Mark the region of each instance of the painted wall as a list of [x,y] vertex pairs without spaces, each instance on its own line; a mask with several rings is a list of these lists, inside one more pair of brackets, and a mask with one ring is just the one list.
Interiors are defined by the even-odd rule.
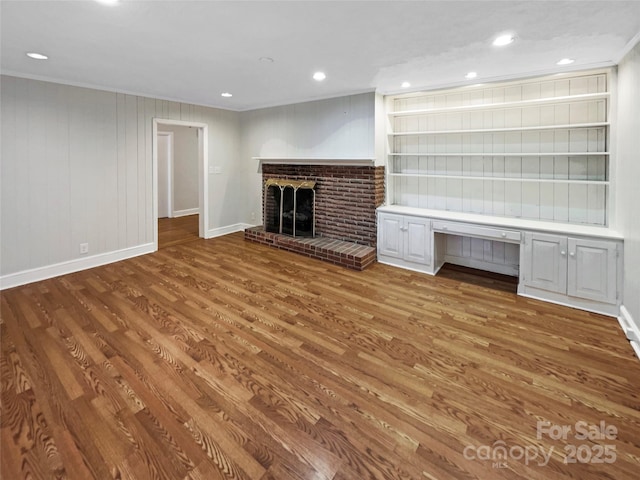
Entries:
[[375,93],[355,95],[256,110],[241,113],[241,124],[242,140],[241,161],[245,169],[247,209],[245,218],[247,223],[261,224],[261,178],[257,161],[251,157],[271,157],[294,158],[317,157],[374,158],[376,153],[375,144]]
[[179,215],[181,211],[194,209],[198,209],[198,166],[198,146],[197,129],[183,126],[171,125],[160,125],[159,131],[173,132],[173,212]]
[[153,240],[152,117],[207,123],[209,127],[209,164],[220,167],[221,174],[209,175],[210,230],[238,223],[244,212],[244,171],[239,165],[239,113],[229,111],[6,76],[1,77],[2,148],[0,210],[0,276],[80,259],[79,243],[89,242],[89,256],[150,244]]
[[617,227],[625,237],[624,254],[624,292],[623,303],[640,329],[640,217],[636,208],[640,203],[640,42],[622,60],[618,68],[618,109],[616,171],[616,185]]

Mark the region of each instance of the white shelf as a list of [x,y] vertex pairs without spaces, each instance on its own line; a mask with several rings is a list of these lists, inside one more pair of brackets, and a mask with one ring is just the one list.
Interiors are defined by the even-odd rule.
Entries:
[[422,109],[392,112],[387,114],[392,117],[418,115],[453,112],[480,110],[508,108],[527,106],[533,106],[569,103],[579,101],[605,99],[610,97],[608,92],[588,94],[573,95],[558,97],[549,97],[537,99],[489,104],[469,105],[465,106],[445,107],[429,109]]
[[355,166],[372,166],[375,162],[375,158],[363,157],[252,157],[252,159],[260,162],[260,164],[285,165],[326,165]]
[[428,135],[457,134],[484,133],[501,132],[539,131],[549,130],[568,129],[597,128],[605,127],[609,126],[609,122],[597,122],[593,123],[571,124],[544,126],[518,127],[510,127],[483,129],[468,129],[446,130],[419,131],[405,132],[391,132],[387,135],[394,136]]
[[531,178],[513,177],[472,176],[456,175],[427,174],[387,173],[391,177],[425,178],[437,178],[449,180],[464,180],[495,181],[525,182],[542,183],[576,184],[585,185],[595,185],[608,186],[610,181],[600,180],[582,180],[560,179]]
[[398,157],[406,156],[429,157],[539,157],[562,156],[566,157],[587,156],[598,156],[609,155],[609,152],[540,152],[536,153],[532,152],[518,153],[520,152],[502,153],[492,153],[488,152],[484,153],[438,153],[430,152],[428,153],[390,153],[387,155]]

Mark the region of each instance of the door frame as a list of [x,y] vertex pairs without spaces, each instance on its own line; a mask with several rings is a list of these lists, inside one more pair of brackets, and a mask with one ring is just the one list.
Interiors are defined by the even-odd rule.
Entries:
[[[174,201],[173,196],[173,160],[174,132],[168,132],[158,131],[155,144],[157,147],[158,137],[164,136],[168,137],[167,166],[166,164],[167,172],[167,212],[167,218],[173,218],[173,207]],[[158,163],[158,169],[159,167],[159,161]],[[159,192],[159,189],[155,191]]]
[[208,238],[207,233],[209,230],[209,208],[208,201],[209,197],[208,174],[208,125],[204,123],[158,118],[153,118],[152,133],[152,164],[153,187],[152,191],[153,217],[153,235],[154,251],[158,251],[158,162],[157,141],[159,126],[183,126],[192,127],[197,129],[198,144],[198,166],[199,204],[198,208],[199,220],[199,231],[198,236],[201,238]]

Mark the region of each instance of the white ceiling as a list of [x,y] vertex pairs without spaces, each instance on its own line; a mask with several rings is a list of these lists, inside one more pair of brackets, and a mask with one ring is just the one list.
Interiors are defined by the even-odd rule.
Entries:
[[[92,1],[1,1],[1,65],[3,73],[237,110],[244,110],[374,90],[384,93],[399,93],[402,81],[410,81],[413,90],[471,83],[463,78],[468,71],[478,71],[476,82],[615,64],[640,30],[640,1],[516,1],[147,1],[121,0],[118,5],[108,6]],[[514,31],[518,38],[512,45],[500,48],[490,45],[494,37],[504,31]],[[51,59],[37,62],[24,56],[29,50],[44,53]],[[319,84],[310,78],[316,69],[326,71],[327,79]],[[565,56],[577,60],[569,67],[556,67],[555,62]],[[232,92],[233,98],[221,98],[221,92]],[[273,64],[258,60],[262,57],[274,58]]]

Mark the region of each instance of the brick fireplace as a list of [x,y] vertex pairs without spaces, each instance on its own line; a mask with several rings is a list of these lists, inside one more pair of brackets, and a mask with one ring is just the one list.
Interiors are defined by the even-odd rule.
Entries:
[[262,164],[262,198],[265,198],[265,182],[280,179],[315,182],[315,238],[300,239],[265,231],[264,227],[254,227],[245,231],[245,239],[292,251],[356,269],[362,269],[375,261],[377,236],[376,219],[376,208],[384,202],[384,167],[368,166],[336,165]]

